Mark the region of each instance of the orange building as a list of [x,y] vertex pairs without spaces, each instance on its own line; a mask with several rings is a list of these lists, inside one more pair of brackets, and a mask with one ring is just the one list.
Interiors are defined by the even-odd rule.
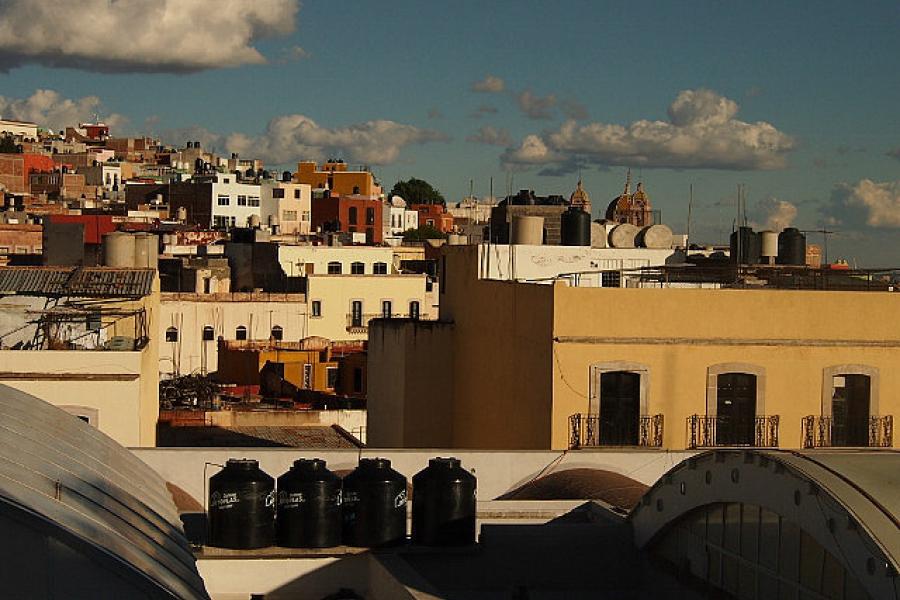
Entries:
[[446,212],[444,205],[439,204],[415,204],[410,207],[418,213],[418,222],[420,226],[428,225],[443,233],[448,233],[453,231],[454,223],[454,218],[452,214]]
[[298,169],[293,177],[294,183],[308,184],[314,189],[329,189],[332,196],[344,196],[359,195],[376,197],[381,195],[382,191],[381,187],[376,184],[373,174],[369,171],[364,169],[356,170],[349,170],[347,164],[342,161],[328,160],[320,169],[318,164],[314,161],[303,161],[298,163]]

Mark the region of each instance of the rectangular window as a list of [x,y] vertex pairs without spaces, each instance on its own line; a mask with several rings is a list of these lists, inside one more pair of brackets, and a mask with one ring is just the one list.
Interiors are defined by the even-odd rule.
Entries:
[[226,216],[216,215],[213,217],[214,223],[214,227],[219,228],[224,228],[228,227],[229,223],[229,218]]
[[218,206],[229,206],[230,204],[230,197],[227,195],[218,195],[217,202]]
[[411,301],[409,307],[409,316],[411,319],[418,320],[420,316],[420,305],[419,301]]
[[384,300],[382,303],[382,318],[392,318],[392,301],[388,300]]
[[249,206],[254,207],[259,207],[260,205],[260,198],[257,196],[249,196],[248,198],[248,202]]
[[351,265],[351,274],[364,274],[365,270],[365,265],[361,262],[353,262]]
[[303,211],[301,216],[301,220],[305,222],[311,221],[310,220],[310,212],[308,211]]
[[375,225],[375,208],[366,208],[366,225]]
[[311,304],[311,312],[313,317],[322,317],[322,304],[321,300],[313,300]]
[[282,212],[282,219],[285,221],[297,221],[297,211],[289,211],[287,210]]
[[621,287],[621,276],[620,272],[616,271],[610,271],[601,273],[601,286],[605,288],[608,287],[612,288],[616,288]]
[[334,389],[336,387],[338,378],[338,367],[326,367],[326,377],[327,381],[325,386],[330,389]]
[[280,199],[285,197],[285,192],[284,188],[272,188],[273,198]]
[[237,198],[237,205],[240,206],[247,206],[247,196],[245,195],[238,195]]
[[353,384],[353,389],[354,393],[363,393],[363,369],[360,367],[354,367]]
[[294,198],[296,199],[300,199],[300,189],[294,189]]
[[333,262],[329,262],[327,266],[327,270],[328,274],[342,274],[342,263],[334,261]]
[[348,212],[348,223],[351,225],[357,225],[357,207],[349,207]]
[[313,365],[308,363],[303,365],[303,389],[312,389],[312,377]]
[[230,178],[224,178],[223,181],[224,184],[229,184],[230,182]]

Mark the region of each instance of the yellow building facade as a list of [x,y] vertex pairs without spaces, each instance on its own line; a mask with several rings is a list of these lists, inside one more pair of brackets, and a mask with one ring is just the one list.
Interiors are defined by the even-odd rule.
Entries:
[[328,161],[320,166],[314,161],[304,161],[299,163],[293,178],[295,183],[311,185],[312,189],[329,189],[333,196],[346,196],[358,194],[368,196],[379,196],[383,190],[376,184],[373,174],[366,170],[348,170],[348,165],[342,161]]
[[[431,446],[507,449],[637,447],[684,449],[718,446],[760,446],[790,448],[830,446],[893,446],[892,421],[900,406],[900,375],[894,367],[900,359],[900,332],[889,326],[900,318],[900,307],[892,293],[777,290],[578,288],[564,285],[478,280],[476,247],[450,247],[444,255],[440,305],[441,328],[418,332],[416,323],[374,325],[369,342],[369,441],[374,445],[419,445],[425,441],[411,433],[421,428],[438,434]],[[398,359],[414,357],[415,369],[402,369],[391,379],[378,374]],[[429,368],[414,345],[426,343],[445,368]],[[403,425],[386,427],[393,417],[375,414],[384,405]],[[427,387],[417,379],[429,376]],[[416,390],[415,398],[403,391]]]

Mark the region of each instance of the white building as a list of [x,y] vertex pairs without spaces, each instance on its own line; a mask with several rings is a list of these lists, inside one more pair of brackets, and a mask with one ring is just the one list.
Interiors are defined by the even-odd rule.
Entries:
[[279,250],[279,261],[284,272],[289,276],[304,276],[316,274],[376,275],[385,275],[396,272],[393,249],[385,247],[363,246],[323,246],[301,245],[280,245]]
[[383,238],[384,242],[390,245],[398,245],[402,243],[403,233],[409,230],[418,228],[418,211],[408,209],[405,200],[399,196],[394,195],[389,202],[385,202],[383,210]]
[[10,135],[27,139],[32,139],[37,140],[37,135],[38,125],[34,123],[21,121],[0,119],[0,134]]
[[277,225],[277,233],[288,235],[309,235],[311,227],[311,187],[306,184],[276,181],[268,181],[261,184],[261,211],[262,225],[271,227]]
[[212,178],[211,195],[212,227],[247,227],[251,222],[251,216],[255,216],[262,224],[261,201],[261,189],[259,184],[243,183],[237,182],[234,174],[219,173]]

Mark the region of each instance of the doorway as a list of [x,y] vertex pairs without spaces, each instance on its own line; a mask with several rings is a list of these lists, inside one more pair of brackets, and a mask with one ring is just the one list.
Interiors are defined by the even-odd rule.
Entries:
[[600,377],[600,408],[599,412],[600,438],[600,445],[621,446],[639,445],[640,407],[640,374],[626,371],[611,371],[602,373]]
[[715,422],[716,433],[715,438],[716,445],[755,445],[755,429],[757,386],[757,375],[746,373],[731,372],[719,374],[717,378],[717,412]]
[[870,402],[871,394],[871,380],[868,375],[858,374],[833,375],[832,382],[833,395],[832,400],[832,446],[865,447],[869,445]]

